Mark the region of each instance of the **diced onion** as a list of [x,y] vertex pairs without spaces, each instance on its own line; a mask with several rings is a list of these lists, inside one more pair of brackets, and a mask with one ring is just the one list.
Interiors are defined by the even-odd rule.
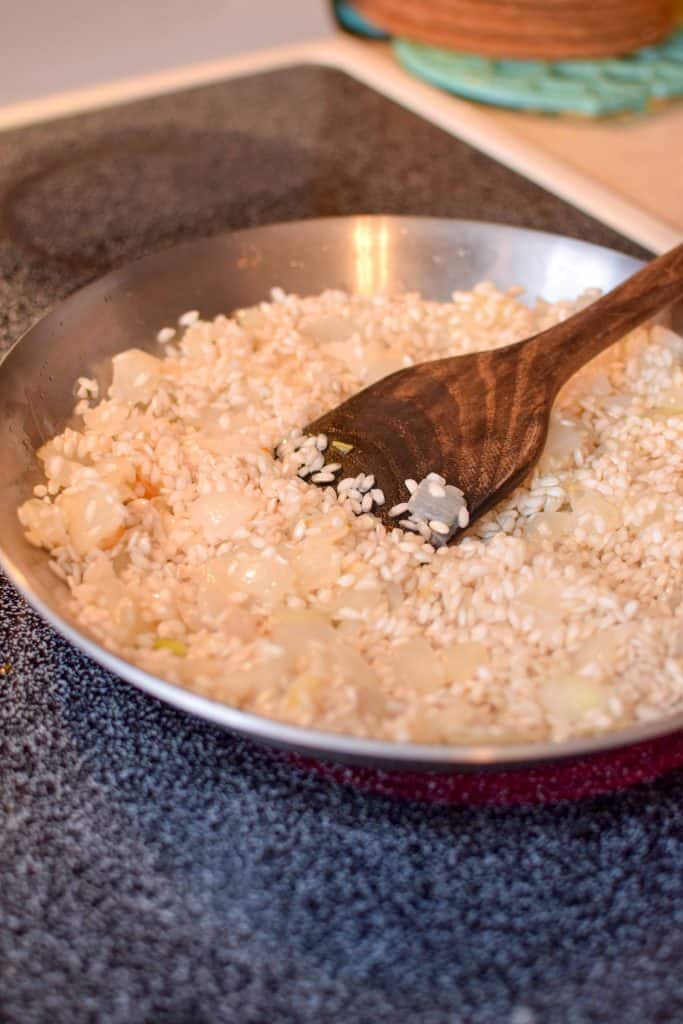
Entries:
[[124,403],[146,403],[151,399],[158,385],[161,375],[161,361],[153,356],[139,349],[130,349],[114,356],[112,360],[113,372],[113,378],[109,393],[111,398]]
[[566,511],[557,511],[539,513],[530,518],[525,530],[526,537],[539,538],[555,541],[573,531],[577,524],[576,517],[573,513]]
[[576,673],[570,673],[544,681],[539,687],[539,697],[546,711],[553,721],[566,727],[567,731],[576,726],[580,719],[589,712],[599,710],[605,705],[607,698],[607,690],[601,682]]
[[327,345],[331,343],[345,342],[356,329],[355,321],[350,318],[341,316],[337,314],[327,314],[311,320],[301,328],[301,335],[318,343]]
[[266,557],[260,552],[254,551],[253,555],[249,553],[242,553],[232,560],[226,576],[227,585],[234,591],[240,591],[247,594],[264,607],[273,608],[283,603],[286,596],[294,594],[296,588],[294,574],[290,566],[283,560],[275,556]]
[[100,481],[65,489],[55,502],[60,509],[73,547],[80,556],[99,548],[106,549],[114,545],[122,534],[125,512],[118,489],[106,483]]
[[556,413],[552,413],[550,420],[548,434],[544,448],[539,461],[539,469],[542,474],[567,466],[574,451],[581,448],[586,438],[586,429],[579,424]]
[[437,690],[446,683],[446,672],[441,660],[429,642],[421,637],[399,643],[388,652],[386,660],[395,680],[400,686],[408,688],[412,691],[424,694]]
[[258,502],[255,497],[235,491],[200,496],[193,502],[190,512],[190,522],[202,530],[207,541],[213,545],[229,539],[237,529],[248,523],[258,509]]
[[621,525],[622,519],[619,508],[596,490],[579,488],[572,493],[571,500],[572,508],[577,517],[588,516],[594,526],[601,525],[605,531],[614,531]]
[[441,658],[445,673],[447,682],[452,683],[462,683],[473,677],[480,666],[485,666],[490,662],[487,650],[483,644],[474,642],[466,642],[453,645],[441,651]]
[[341,553],[335,539],[327,534],[307,534],[302,542],[295,546],[289,559],[302,592],[333,586],[340,574]]
[[18,510],[18,517],[26,532],[26,537],[33,545],[50,549],[58,548],[67,543],[68,539],[65,524],[61,510],[57,505],[43,501],[37,498],[33,498],[26,501]]

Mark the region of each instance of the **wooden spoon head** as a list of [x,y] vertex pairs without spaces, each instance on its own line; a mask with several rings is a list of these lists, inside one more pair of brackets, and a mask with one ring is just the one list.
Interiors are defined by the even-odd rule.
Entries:
[[[308,426],[305,432],[326,434],[332,446],[329,458],[343,463],[340,477],[372,472],[387,501],[382,508],[372,510],[388,525],[396,525],[387,515],[392,505],[407,500],[406,478],[418,480],[435,471],[464,492],[472,523],[515,487],[533,467],[543,449],[555,387],[552,380],[532,371],[535,349],[526,345],[512,345],[504,348],[424,363],[396,372],[361,391]],[[335,442],[353,445],[352,451],[342,456]]]

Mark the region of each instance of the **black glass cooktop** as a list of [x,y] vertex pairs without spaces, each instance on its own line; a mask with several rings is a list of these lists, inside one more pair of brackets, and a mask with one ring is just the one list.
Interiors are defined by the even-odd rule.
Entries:
[[[675,1024],[683,1019],[683,884],[682,771],[622,794],[558,806],[464,809],[391,802],[322,780],[140,694],[89,661],[43,625],[0,577],[0,662],[12,666],[0,682],[0,1021],[12,1024],[305,1024]],[[569,205],[337,71],[316,67],[293,67],[0,134],[0,346],[5,346],[56,300],[101,273],[150,250],[228,229],[278,220],[333,214],[384,212],[478,218],[553,230],[640,254],[640,248]]]

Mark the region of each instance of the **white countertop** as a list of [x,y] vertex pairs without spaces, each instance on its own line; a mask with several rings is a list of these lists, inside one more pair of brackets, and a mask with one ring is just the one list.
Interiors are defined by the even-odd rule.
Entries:
[[558,157],[577,170],[585,173],[654,216],[671,225],[683,238],[683,99],[668,104],[645,115],[635,115],[599,120],[541,117],[522,113],[499,110],[489,110],[492,121],[523,139]]
[[97,0],[0,0],[0,107],[43,96],[258,50],[316,39],[335,32],[331,3],[326,0],[173,0],[124,0],[115,4]]
[[499,110],[459,100],[411,78],[397,67],[387,46],[353,40],[336,31],[327,0],[193,0],[192,4],[141,0],[139,4],[95,5],[89,0],[62,0],[58,6],[43,0],[27,0],[24,5],[14,4],[11,18],[4,20],[0,84],[0,128],[303,60],[333,64],[482,149],[652,249],[661,252],[683,236],[683,101],[672,103],[647,116],[593,121],[545,117]]

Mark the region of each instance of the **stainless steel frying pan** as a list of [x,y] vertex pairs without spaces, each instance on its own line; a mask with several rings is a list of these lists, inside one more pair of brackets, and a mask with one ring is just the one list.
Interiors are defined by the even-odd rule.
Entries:
[[268,298],[272,286],[311,295],[331,286],[370,295],[378,291],[418,290],[427,298],[446,300],[454,288],[467,288],[484,279],[503,287],[521,283],[529,300],[572,298],[589,286],[608,290],[637,269],[639,261],[599,246],[545,233],[477,222],[378,216],[313,220],[235,232],[153,254],[78,291],[38,323],[12,348],[0,366],[0,565],[31,605],[61,633],[92,658],[147,693],[209,721],[266,743],[305,754],[386,769],[455,771],[484,766],[500,768],[593,754],[673,733],[683,728],[683,713],[601,736],[564,742],[505,746],[432,746],[372,741],[285,725],[215,703],[147,673],[100,647],[74,619],[66,604],[66,590],[48,569],[46,554],[30,546],[23,538],[15,510],[39,477],[34,451],[42,442],[64,428],[74,405],[73,385],[78,375],[96,376],[107,386],[107,363],[116,352],[135,346],[157,352],[156,331],[193,307],[207,317]]

